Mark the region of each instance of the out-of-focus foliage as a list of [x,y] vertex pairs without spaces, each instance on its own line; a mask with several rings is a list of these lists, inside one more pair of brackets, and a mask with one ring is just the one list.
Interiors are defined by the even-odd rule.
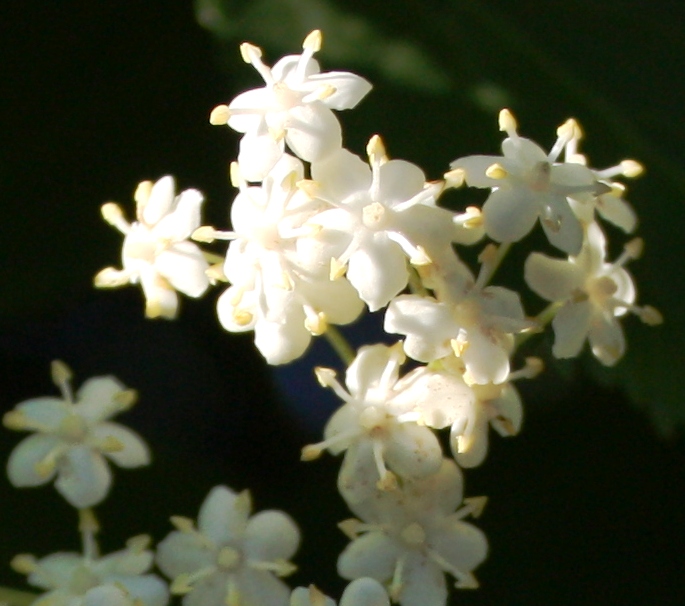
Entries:
[[[337,2],[330,0],[259,0],[247,3],[230,0],[196,0],[197,20],[220,40],[221,61],[235,63],[238,43],[248,40],[265,48],[267,58],[298,50],[303,35],[317,27],[325,33],[321,59],[327,69],[353,69],[370,79],[379,90],[357,110],[353,122],[355,129],[385,134],[392,155],[418,161],[437,177],[452,158],[469,153],[496,153],[500,138],[496,128],[496,112],[503,106],[511,107],[519,119],[522,133],[545,144],[554,140],[554,128],[572,114],[584,126],[587,138],[582,148],[598,169],[631,156],[647,166],[647,175],[630,186],[628,197],[641,218],[638,234],[646,240],[646,255],[630,267],[640,289],[639,302],[655,305],[664,313],[665,324],[652,330],[635,321],[627,321],[629,352],[617,367],[606,371],[588,357],[586,369],[601,382],[623,387],[638,407],[643,408],[663,435],[672,435],[685,425],[685,407],[677,379],[684,362],[685,324],[681,313],[685,282],[678,263],[685,255],[685,241],[678,226],[685,222],[685,172],[681,160],[685,128],[680,118],[684,89],[672,77],[685,69],[685,44],[675,24],[679,21],[663,4],[645,5],[638,11],[615,14],[611,6],[586,0],[571,3],[507,2],[468,0],[446,3],[435,0],[409,0],[389,7],[387,3]],[[476,193],[463,193],[459,204],[475,199]],[[617,234],[612,234],[619,246],[625,241]]]

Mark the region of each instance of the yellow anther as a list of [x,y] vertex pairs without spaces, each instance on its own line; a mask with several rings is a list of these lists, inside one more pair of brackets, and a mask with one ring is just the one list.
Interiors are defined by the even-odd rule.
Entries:
[[251,64],[256,59],[261,58],[262,54],[262,50],[258,47],[249,43],[245,42],[240,45],[240,53],[242,58],[245,63]]
[[124,446],[122,442],[113,436],[107,436],[99,443],[99,449],[103,452],[107,453],[111,453],[120,452],[124,450]]
[[640,176],[644,171],[643,165],[636,161],[628,159],[629,160],[623,160],[620,164],[621,169],[624,176],[630,178],[634,178]]
[[577,125],[573,119],[569,119],[557,128],[557,137],[564,139],[571,140],[574,136]]
[[240,326],[247,326],[252,322],[254,317],[253,314],[245,310],[236,309],[233,313],[233,319],[236,324]]
[[533,378],[541,373],[544,369],[544,363],[542,359],[538,357],[527,357],[525,360],[525,366],[524,370],[526,374],[526,378]]
[[388,160],[385,147],[380,135],[374,134],[369,140],[366,149],[370,164],[374,164],[376,163],[383,164]]
[[324,312],[318,312],[315,316],[311,316],[306,318],[304,322],[305,327],[311,334],[315,336],[319,336],[325,333],[328,328],[328,324],[326,316]]
[[210,124],[215,125],[226,125],[230,117],[230,111],[227,105],[222,104],[217,106],[211,111],[209,119]]
[[37,561],[34,555],[28,554],[18,554],[12,558],[10,565],[13,570],[24,575],[28,575],[34,572],[37,568]]
[[508,174],[507,170],[499,163],[494,163],[486,169],[485,173],[487,177],[497,180],[507,178]]
[[130,538],[126,541],[126,545],[129,550],[135,553],[139,554],[143,552],[149,548],[151,544],[151,538],[149,535],[141,534]]
[[192,239],[198,242],[207,243],[211,243],[215,241],[216,235],[216,230],[211,226],[201,226],[194,231],[191,235],[191,239]]
[[646,324],[650,326],[654,326],[659,325],[663,323],[663,317],[661,313],[655,308],[651,306],[647,305],[640,310],[639,315],[640,319]]
[[336,280],[340,278],[345,274],[347,267],[345,263],[341,263],[338,259],[332,257],[330,264],[330,268],[329,277],[331,281]]
[[396,490],[398,486],[397,476],[393,472],[386,470],[382,477],[378,481],[376,484],[377,488],[382,491],[387,491],[387,492]]
[[137,204],[142,205],[146,204],[151,194],[153,186],[153,182],[148,180],[139,183],[134,193],[134,200]]
[[186,533],[194,533],[195,529],[194,521],[192,519],[182,516],[171,516],[170,520],[172,524],[175,528],[181,532]]
[[309,602],[310,606],[326,606],[326,597],[315,585],[310,585],[308,588],[308,592]]
[[354,518],[350,518],[340,522],[337,526],[350,540],[354,540],[358,536],[360,527],[363,525],[358,519]]
[[506,133],[516,132],[517,128],[517,123],[513,115],[510,110],[505,108],[501,110],[498,117],[499,129],[501,131],[508,132]]
[[322,387],[329,387],[335,381],[336,373],[334,370],[326,367],[315,367],[314,372],[317,380]]
[[53,383],[57,386],[61,386],[70,381],[73,377],[73,373],[67,364],[60,360],[55,360],[51,362],[51,376]]
[[114,401],[120,406],[120,410],[129,410],[136,402],[138,398],[138,394],[137,390],[133,389],[120,390],[114,397]]
[[234,161],[230,163],[229,169],[230,181],[233,187],[239,188],[245,184],[245,181],[241,174],[238,162]]
[[20,431],[26,429],[28,426],[27,420],[25,415],[20,411],[13,410],[8,412],[4,414],[2,421],[4,426],[8,429],[16,431]]
[[322,43],[322,35],[321,31],[317,29],[318,30],[314,30],[307,35],[303,42],[302,48],[305,50],[309,50],[313,53],[317,52],[321,49]]
[[123,218],[123,212],[119,205],[113,202],[109,202],[102,205],[101,210],[101,214],[105,221],[111,225],[116,226]]
[[483,222],[482,211],[478,207],[470,206],[465,209],[465,213],[460,217],[466,217],[462,222],[462,226],[467,229],[472,229],[479,228],[483,226]]
[[309,461],[314,460],[320,457],[323,451],[323,449],[319,446],[313,444],[304,446],[301,451],[301,461]]
[[624,249],[626,253],[630,258],[634,259],[638,259],[642,254],[644,247],[644,240],[638,237],[631,240],[625,244]]
[[457,188],[462,186],[465,182],[466,174],[464,170],[460,168],[456,168],[444,173],[443,176],[446,182],[446,187],[453,188]]
[[190,575],[187,573],[183,573],[176,577],[171,584],[170,589],[171,594],[176,595],[183,595],[188,593],[192,591],[193,587],[190,583]]

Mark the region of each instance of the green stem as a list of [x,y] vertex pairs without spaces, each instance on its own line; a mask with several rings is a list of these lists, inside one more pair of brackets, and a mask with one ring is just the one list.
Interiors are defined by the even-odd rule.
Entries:
[[338,329],[331,325],[329,325],[324,335],[329,343],[336,353],[345,364],[348,365],[354,360],[356,354],[354,350]]
[[551,322],[562,305],[562,303],[554,302],[549,305],[533,319],[537,323],[541,330],[533,330],[516,335],[515,340],[514,352],[518,350],[521,345],[531,338],[534,334],[539,334],[545,326]]
[[22,591],[17,590],[5,587],[0,587],[0,603],[7,604],[10,606],[28,606],[36,600],[38,596],[30,592]]

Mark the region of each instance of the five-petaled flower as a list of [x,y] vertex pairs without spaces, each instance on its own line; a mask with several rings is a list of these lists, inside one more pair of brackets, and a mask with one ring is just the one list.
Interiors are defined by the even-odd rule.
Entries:
[[52,366],[53,381],[62,391],[62,398],[44,397],[27,400],[19,404],[2,418],[4,425],[11,429],[37,432],[19,443],[10,456],[7,469],[10,482],[17,487],[37,486],[48,482],[56,477],[55,487],[70,504],[80,509],[90,507],[102,501],[108,493],[112,480],[106,457],[121,467],[138,467],[149,463],[150,455],[147,447],[138,434],[108,419],[132,406],[136,398],[136,392],[125,388],[113,377],[107,376],[91,378],[85,382],[74,396],[70,384],[71,372],[63,362],[55,361]]
[[193,189],[185,190],[176,197],[173,177],[165,176],[154,183],[146,181],[140,183],[134,195],[137,221],[130,224],[124,219],[122,209],[116,204],[111,202],[103,205],[102,212],[104,219],[125,235],[122,252],[123,270],[108,267],[100,271],[94,279],[96,287],[116,287],[131,283],[140,283],[146,299],[146,316],[150,318],[162,317],[175,319],[178,309],[177,290],[191,297],[199,297],[205,292],[210,283],[206,272],[209,266],[200,248],[187,238],[200,226],[200,209],[204,198],[199,191]]
[[183,606],[288,606],[290,593],[287,585],[278,578],[293,573],[296,567],[288,561],[298,548],[300,537],[297,527],[291,518],[281,511],[269,510],[252,515],[250,492],[236,493],[224,486],[217,486],[211,490],[200,509],[196,528],[191,519],[175,516],[171,519],[178,530],[172,532],[158,545],[157,564],[166,575],[172,578],[171,593],[184,594]]

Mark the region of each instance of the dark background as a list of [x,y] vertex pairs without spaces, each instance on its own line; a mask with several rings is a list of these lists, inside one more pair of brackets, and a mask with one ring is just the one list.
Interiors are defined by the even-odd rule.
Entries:
[[[471,153],[495,153],[501,139],[495,128],[498,96],[517,113],[523,134],[550,146],[556,126],[570,114],[578,117],[589,133],[585,149],[598,167],[626,157],[638,157],[648,165],[647,177],[631,185],[630,197],[640,216],[648,254],[634,267],[643,300],[661,308],[668,322],[655,332],[629,319],[630,353],[612,383],[591,364],[553,364],[545,379],[521,387],[527,407],[523,433],[515,440],[494,439],[485,465],[467,473],[467,495],[487,494],[491,500],[479,524],[488,534],[492,554],[477,572],[483,589],[459,594],[455,604],[685,604],[685,447],[681,433],[682,318],[683,143],[684,4],[677,2],[473,2],[363,2],[200,2],[202,20],[216,35],[197,24],[192,3],[155,0],[120,2],[64,0],[56,3],[5,1],[0,9],[0,199],[2,204],[0,274],[0,407],[3,412],[25,398],[56,393],[49,379],[49,361],[60,357],[74,368],[77,383],[97,374],[113,374],[141,393],[140,404],[121,420],[144,435],[156,455],[152,467],[118,472],[110,498],[99,508],[104,552],[120,548],[127,537],[149,531],[158,541],[168,532],[171,513],[194,517],[207,491],[217,483],[252,489],[257,508],[284,508],[303,524],[303,542],[295,584],[315,583],[336,597],[343,583],[334,574],[335,560],[346,541],[334,524],[349,515],[335,492],[336,461],[329,457],[305,465],[298,462],[301,445],[318,439],[319,426],[332,406],[307,373],[325,354],[325,343],[295,369],[306,374],[294,384],[292,366],[270,375],[249,337],[224,334],[214,316],[215,292],[200,301],[184,300],[179,322],[145,322],[141,296],[135,288],[99,293],[90,286],[97,270],[118,263],[121,237],[100,219],[99,206],[115,199],[131,214],[136,183],[173,173],[180,188],[197,187],[206,193],[206,222],[224,226],[232,193],[227,180],[228,162],[236,156],[237,136],[208,124],[209,110],[259,82],[257,74],[240,60],[236,45],[245,39],[264,46],[269,60],[296,50],[309,29],[324,28],[323,66],[358,71],[374,83],[375,89],[356,111],[342,115],[347,146],[361,155],[367,137],[378,131],[385,137],[390,154],[419,163],[431,178],[438,178],[452,158]],[[23,580],[3,565],[16,553],[79,549],[75,513],[49,488],[17,491],[0,479],[0,582],[18,587]],[[0,455],[5,459],[20,437],[5,431],[0,437]],[[368,53],[345,45],[345,41],[369,42]],[[381,53],[409,47],[415,54]]]

